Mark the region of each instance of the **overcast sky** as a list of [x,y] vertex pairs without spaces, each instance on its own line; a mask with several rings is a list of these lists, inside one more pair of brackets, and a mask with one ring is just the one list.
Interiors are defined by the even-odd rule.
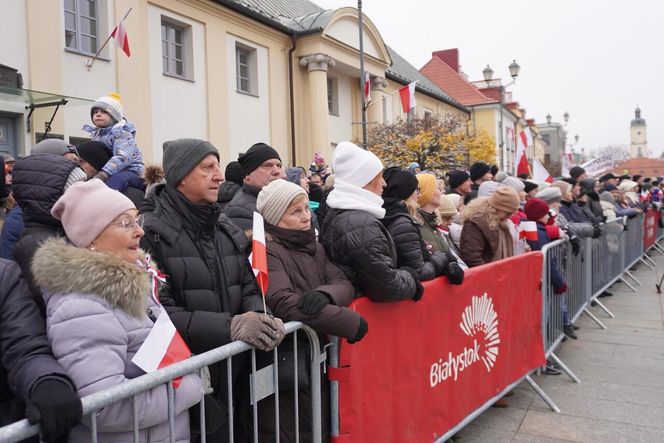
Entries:
[[[571,143],[576,133],[580,136],[579,147],[585,147],[586,151],[610,145],[630,145],[630,123],[638,103],[648,124],[648,146],[658,156],[664,149],[664,3],[656,0],[562,0],[556,1],[526,0],[498,1],[480,0],[465,1],[417,0],[363,0],[363,11],[376,25],[385,41],[419,70],[430,58],[433,50],[459,48],[461,68],[473,80],[482,80],[482,69],[488,64],[494,69],[494,78],[502,77],[504,83],[510,81],[508,66],[514,58],[521,66],[521,73],[515,85],[511,87],[514,97],[527,112],[527,117],[543,123],[548,112],[560,122],[565,111],[571,115],[568,125]],[[326,9],[358,5],[356,0],[312,0]]]

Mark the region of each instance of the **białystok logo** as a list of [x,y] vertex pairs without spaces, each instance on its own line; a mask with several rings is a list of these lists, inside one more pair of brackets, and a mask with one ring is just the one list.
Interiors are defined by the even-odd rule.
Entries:
[[473,296],[470,304],[464,309],[459,326],[464,333],[474,339],[472,348],[465,347],[463,351],[456,355],[449,352],[446,360],[442,357],[430,367],[430,386],[434,387],[451,377],[456,382],[460,373],[473,364],[481,360],[489,373],[495,364],[499,351],[500,339],[498,329],[498,317],[491,298],[485,293],[481,296]]

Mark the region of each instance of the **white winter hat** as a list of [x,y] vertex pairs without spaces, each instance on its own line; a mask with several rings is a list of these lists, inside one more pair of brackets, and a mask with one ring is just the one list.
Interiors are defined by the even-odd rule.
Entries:
[[525,190],[525,185],[523,181],[517,178],[513,177],[506,177],[502,182],[503,185],[506,185],[511,187],[517,191],[517,192],[521,192]]
[[343,182],[360,187],[364,187],[376,177],[383,169],[383,165],[380,159],[376,155],[369,151],[365,150],[350,142],[341,142],[336,147],[333,154],[332,167],[337,182]]
[[303,188],[291,182],[281,179],[271,182],[262,188],[258,195],[256,205],[258,211],[263,217],[266,222],[272,225],[277,225],[285,212],[296,197],[302,195],[306,197],[307,193]]
[[477,195],[479,197],[487,197],[491,196],[492,193],[502,184],[495,181],[485,181],[480,184]]
[[115,92],[110,92],[107,96],[103,96],[99,98],[92,104],[90,109],[91,117],[95,109],[99,109],[109,114],[115,121],[115,122],[119,122],[123,117],[123,107],[121,102],[121,98],[119,94]]
[[631,180],[626,179],[626,180],[621,181],[618,187],[621,190],[625,192],[629,192],[633,190],[639,184]]

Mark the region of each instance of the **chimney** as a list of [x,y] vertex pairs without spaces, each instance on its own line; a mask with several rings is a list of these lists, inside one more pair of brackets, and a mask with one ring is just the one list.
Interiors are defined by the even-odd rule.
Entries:
[[452,48],[454,49],[449,49],[437,51],[432,52],[432,57],[436,57],[440,59],[457,72],[459,72],[459,53],[457,48]]

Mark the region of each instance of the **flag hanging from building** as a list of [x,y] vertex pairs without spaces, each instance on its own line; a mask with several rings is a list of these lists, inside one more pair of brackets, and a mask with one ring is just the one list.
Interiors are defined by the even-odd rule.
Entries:
[[416,82],[412,82],[407,85],[399,89],[400,98],[401,98],[402,109],[404,113],[410,112],[416,105],[415,90]]
[[519,233],[519,238],[534,241],[538,241],[537,227],[536,222],[532,221],[524,221],[526,220],[520,222],[518,227]]
[[259,287],[264,298],[266,296],[268,287],[268,270],[266,250],[266,244],[264,228],[264,222],[263,218],[259,213],[254,211],[253,218],[252,251],[250,257],[251,266],[255,275]]
[[[147,373],[150,373],[162,368],[186,359],[191,356],[191,352],[186,344],[176,329],[166,311],[162,307],[161,311],[150,332],[141,346],[131,361]],[[181,382],[181,377],[173,381],[174,388],[178,388]]]
[[113,31],[111,35],[115,40],[117,46],[129,57],[131,56],[131,53],[129,45],[128,38],[126,30],[124,23],[124,18]]
[[530,174],[530,170],[528,160],[526,154],[526,149],[528,146],[528,137],[523,129],[516,138],[516,144],[515,167],[515,174],[518,176],[522,174]]
[[542,164],[535,158],[533,160],[533,177],[536,181],[540,182],[544,182],[553,183],[553,178]]
[[370,77],[370,73],[366,71],[365,70],[364,77],[365,75],[363,88],[364,94],[364,102],[365,106],[368,105],[371,99],[371,92]]

